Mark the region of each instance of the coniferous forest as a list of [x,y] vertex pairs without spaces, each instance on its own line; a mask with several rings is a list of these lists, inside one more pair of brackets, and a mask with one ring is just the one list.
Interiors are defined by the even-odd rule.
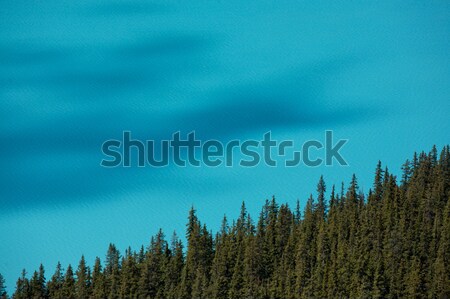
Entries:
[[[379,162],[376,167],[373,186],[366,195],[360,189],[355,175],[348,186],[327,186],[322,176],[317,185],[317,194],[310,196],[303,210],[278,203],[275,198],[266,201],[258,217],[253,218],[247,212],[243,202],[238,220],[229,221],[224,217],[220,231],[214,234],[197,218],[195,209],[190,209],[186,230],[187,248],[177,236],[165,236],[161,230],[151,239],[150,244],[135,251],[129,248],[122,253],[111,243],[103,263],[98,257],[90,268],[82,255],[78,265],[57,266],[49,275],[42,264],[31,276],[24,270],[17,282],[12,298],[309,298],[313,297],[392,298],[450,298],[450,146],[445,146],[439,154],[435,147],[428,153],[416,154],[402,166],[401,177],[396,177]],[[0,296],[6,297],[3,280],[0,275]]]

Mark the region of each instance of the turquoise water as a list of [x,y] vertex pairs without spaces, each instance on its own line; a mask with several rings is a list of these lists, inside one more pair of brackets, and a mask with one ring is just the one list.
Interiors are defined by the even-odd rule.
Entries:
[[[389,1],[375,3],[283,1],[3,1],[0,7],[0,206],[0,271],[6,278],[10,291],[24,266],[30,273],[43,262],[50,278],[57,262],[76,264],[83,253],[91,265],[96,255],[103,255],[110,241],[125,249],[129,244],[136,248],[162,227],[169,236],[174,229],[183,236],[187,210],[194,204],[201,219],[213,229],[217,229],[224,213],[235,218],[242,200],[246,201],[251,214],[256,217],[263,200],[273,195],[293,205],[298,198],[303,203],[323,173],[329,185],[346,181],[356,172],[364,192],[371,187],[373,169],[379,159],[399,174],[399,167],[414,151],[429,150],[434,143],[440,146],[449,143],[450,47],[450,4],[446,1],[419,2]],[[323,140],[326,129],[334,130],[336,138],[350,139],[342,152],[351,166],[275,168],[260,165],[254,168],[225,168],[188,167],[105,169],[100,167],[102,141],[120,137],[123,130],[131,130],[135,138],[165,140],[178,130],[185,134],[194,130],[201,139],[212,138],[220,140],[260,138],[269,129],[276,139],[293,139],[300,145],[308,139]]]

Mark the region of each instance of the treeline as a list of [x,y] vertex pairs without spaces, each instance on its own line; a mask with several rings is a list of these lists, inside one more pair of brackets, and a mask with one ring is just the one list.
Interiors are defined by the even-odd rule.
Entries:
[[450,159],[449,146],[445,146],[439,155],[435,147],[428,153],[416,154],[402,166],[402,177],[397,178],[378,162],[373,187],[366,196],[358,188],[357,179],[354,175],[349,186],[331,187],[330,195],[325,198],[326,186],[322,176],[318,182],[316,197],[310,196],[302,213],[298,204],[293,210],[286,204],[279,205],[274,199],[266,201],[256,222],[247,212],[243,203],[238,220],[229,223],[225,217],[219,232],[214,235],[197,217],[194,209],[190,210],[186,229],[187,251],[183,250],[182,242],[175,234],[168,242],[161,230],[152,238],[148,247],[133,252],[129,247],[122,256],[113,244],[109,246],[104,264],[97,258],[91,270],[83,256],[75,270],[70,264],[64,272],[59,262],[53,275],[46,281],[43,265],[28,279],[24,270],[17,283],[13,298],[308,298],[312,297],[393,298],[401,297],[416,298],[450,298],[450,201]]

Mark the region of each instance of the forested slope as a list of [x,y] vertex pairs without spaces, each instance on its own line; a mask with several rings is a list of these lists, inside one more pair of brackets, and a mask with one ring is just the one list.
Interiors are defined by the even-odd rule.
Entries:
[[450,298],[450,202],[450,160],[449,145],[439,153],[434,147],[429,153],[416,154],[402,166],[402,177],[396,177],[379,163],[376,168],[373,187],[367,195],[360,192],[355,175],[349,186],[327,187],[322,177],[319,181],[316,194],[308,199],[304,210],[279,203],[274,199],[266,201],[258,217],[252,218],[242,204],[239,219],[230,223],[224,217],[221,230],[215,235],[198,219],[193,208],[189,213],[187,228],[187,250],[177,236],[166,238],[162,231],[152,238],[150,244],[136,251],[127,249],[122,255],[112,243],[109,247],[103,265],[98,257],[92,268],[88,267],[83,256],[75,269],[69,264],[64,271],[60,263],[46,281],[43,265],[28,279],[25,270],[17,282],[14,298],[236,298],[306,298],[315,297],[390,298],[395,297]]

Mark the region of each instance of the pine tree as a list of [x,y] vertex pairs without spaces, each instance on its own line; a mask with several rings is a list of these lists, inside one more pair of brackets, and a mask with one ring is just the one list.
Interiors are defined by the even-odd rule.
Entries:
[[300,295],[300,297],[312,297],[313,295],[312,284],[311,286],[310,281],[315,264],[316,255],[316,234],[317,230],[316,225],[316,219],[314,211],[314,200],[312,194],[307,201],[304,214],[303,219],[299,227],[299,232],[298,243],[296,251],[296,271],[297,273],[295,289],[295,293]]
[[186,235],[189,250],[187,252],[186,257],[186,261],[183,269],[179,292],[179,298],[191,298],[192,288],[194,284],[197,274],[198,276],[197,268],[201,263],[201,251],[202,251],[200,242],[201,236],[201,226],[199,221],[196,215],[196,210],[192,207],[189,213]]
[[326,186],[323,176],[321,176],[317,185],[317,201],[316,212],[319,218],[319,222],[323,220],[327,214],[327,206],[325,198]]
[[199,287],[199,281],[203,281],[209,274],[211,269],[211,264],[214,256],[213,247],[213,241],[211,235],[206,228],[206,226],[202,226],[195,213],[195,209],[193,207],[189,213],[186,235],[189,249],[186,255],[186,262],[184,266],[180,284],[179,295],[180,298],[190,298],[192,295],[193,287],[196,280]]
[[25,269],[23,269],[21,275],[17,281],[16,286],[16,290],[14,294],[13,293],[13,298],[18,299],[24,299],[29,298],[31,297],[31,293],[29,281],[27,277],[26,276],[27,273]]
[[381,200],[383,189],[383,173],[381,161],[378,161],[378,163],[375,172],[375,177],[373,186],[374,192],[374,199],[378,201]]
[[178,298],[179,287],[181,280],[181,274],[183,270],[184,265],[184,261],[183,246],[181,241],[178,237],[174,231],[171,242],[170,255],[167,263],[165,269],[164,277],[165,285],[165,294],[166,298],[171,299]]
[[257,245],[256,238],[253,233],[249,235],[246,241],[245,251],[244,255],[243,266],[243,280],[242,293],[244,298],[256,298],[260,287],[260,280],[258,276],[258,266],[260,263],[256,254],[257,250]]
[[232,267],[228,258],[228,253],[231,248],[228,223],[225,215],[222,221],[222,223],[220,232],[217,234],[215,248],[216,248],[211,270],[211,284],[209,294],[211,298],[224,299],[228,297],[228,292],[229,286],[231,279]]
[[324,219],[320,219],[318,225],[317,245],[317,249],[316,264],[313,270],[311,282],[313,285],[313,293],[314,297],[322,298],[326,297],[327,285],[326,286],[327,279],[326,274],[329,268],[330,252],[328,236],[327,229],[327,225]]
[[444,222],[441,228],[441,233],[440,242],[437,254],[437,257],[433,265],[433,280],[432,289],[433,295],[437,298],[446,298],[450,297],[450,250],[449,252],[450,244],[450,201],[448,201],[444,212]]
[[141,297],[159,298],[163,298],[164,294],[164,284],[163,280],[164,266],[166,262],[165,257],[165,252],[166,244],[162,230],[160,230],[156,236],[151,238],[151,241],[147,256],[143,263],[141,271],[141,276],[138,285],[138,292]]
[[79,298],[87,298],[89,297],[91,292],[90,289],[91,281],[88,273],[89,269],[86,265],[84,255],[82,255],[76,272],[76,276],[77,278],[75,286],[76,292],[76,297]]
[[133,298],[137,296],[138,292],[138,279],[140,274],[136,258],[136,255],[132,253],[130,246],[125,252],[125,255],[122,260],[122,268],[120,280],[121,281],[120,286],[120,294],[119,292],[121,298]]
[[108,249],[106,256],[105,263],[104,275],[105,281],[106,291],[108,298],[118,298],[120,282],[120,253],[114,244],[110,243]]
[[99,257],[96,257],[92,275],[92,298],[100,299],[107,298],[106,288],[105,275],[103,274],[101,262]]
[[48,293],[50,298],[54,298],[61,299],[63,298],[62,288],[64,280],[64,277],[62,268],[60,262],[58,262],[56,268],[55,272],[52,277],[50,281],[47,284]]
[[64,298],[71,299],[75,299],[76,298],[75,281],[73,270],[71,265],[69,264],[65,274],[64,277],[64,281],[62,287],[62,294]]
[[8,296],[6,290],[5,280],[1,273],[0,274],[0,299],[6,299]]
[[47,296],[47,290],[45,282],[45,275],[44,266],[41,264],[39,268],[39,272],[35,271],[30,281],[30,289],[31,297],[34,298],[46,298]]
[[405,278],[405,291],[408,298],[421,298],[422,279],[421,278],[421,268],[419,260],[416,256],[412,261],[409,267],[409,269],[406,277]]

